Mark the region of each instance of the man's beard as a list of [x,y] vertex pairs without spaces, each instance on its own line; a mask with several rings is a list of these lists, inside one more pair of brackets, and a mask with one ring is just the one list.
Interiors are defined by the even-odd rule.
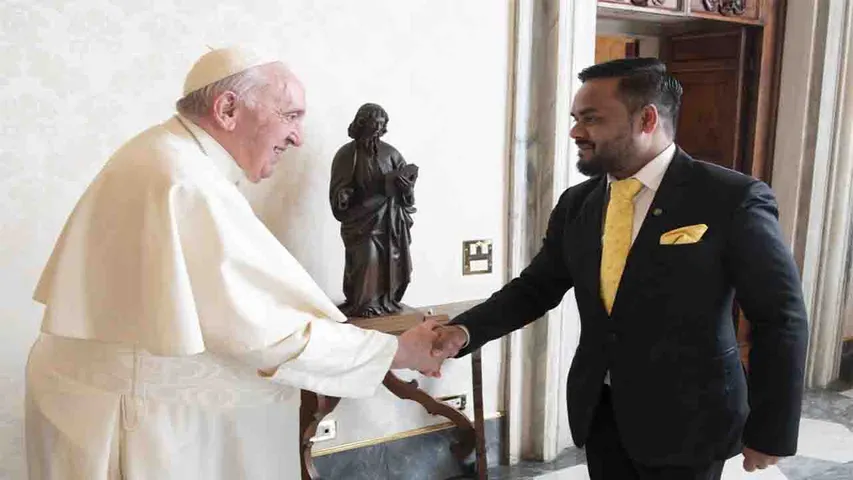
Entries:
[[[593,150],[592,156],[587,159],[579,158],[576,164],[578,171],[583,174],[589,176],[596,176],[608,173],[612,173],[623,169],[625,165],[630,163],[635,154],[635,149],[633,145],[630,132],[625,132],[624,134],[605,142],[600,142],[596,144]],[[582,144],[587,142],[576,142]]]
[[378,147],[380,140],[380,136],[377,134],[372,134],[372,135],[360,138],[356,141],[359,148],[368,153],[375,156],[378,152]]

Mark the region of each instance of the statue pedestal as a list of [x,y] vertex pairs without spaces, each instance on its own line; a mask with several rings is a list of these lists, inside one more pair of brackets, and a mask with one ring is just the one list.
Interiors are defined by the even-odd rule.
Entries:
[[[383,385],[398,398],[418,402],[430,414],[443,416],[456,426],[456,442],[450,446],[455,457],[462,463],[476,448],[476,479],[487,479],[482,393],[482,379],[480,351],[476,350],[472,355],[475,420],[474,424],[461,412],[437,400],[419,388],[417,381],[404,382],[390,371],[386,374]],[[313,444],[311,440],[323,418],[334,410],[341,398],[324,396],[310,391],[303,390],[301,396],[300,421],[300,436],[302,471],[302,480],[317,480],[321,478],[314,465],[311,451]],[[448,315],[428,316],[422,312],[408,308],[396,315],[371,318],[352,318],[348,323],[367,329],[398,335],[427,319],[435,320],[440,324],[448,323]]]

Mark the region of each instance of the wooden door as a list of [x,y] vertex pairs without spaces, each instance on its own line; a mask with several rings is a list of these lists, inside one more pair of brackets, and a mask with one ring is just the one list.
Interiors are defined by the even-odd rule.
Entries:
[[679,80],[684,90],[676,137],[676,142],[692,156],[735,170],[744,171],[743,152],[745,106],[747,105],[745,61],[747,45],[745,28],[730,31],[684,35],[669,38],[665,56],[668,70]]

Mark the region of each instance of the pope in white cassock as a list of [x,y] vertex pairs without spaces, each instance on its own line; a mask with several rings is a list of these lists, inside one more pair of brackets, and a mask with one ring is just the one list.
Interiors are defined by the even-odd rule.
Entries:
[[234,184],[244,177],[255,183],[270,175],[277,157],[289,146],[301,146],[305,103],[302,85],[283,64],[240,49],[221,49],[204,54],[188,73],[176,116],[139,134],[116,151],[82,197],[67,222],[42,275],[33,298],[46,306],[40,336],[31,350],[27,368],[26,439],[30,479],[177,479],[299,479],[299,388],[339,397],[366,397],[374,393],[389,368],[409,368],[437,376],[438,365],[428,352],[436,335],[429,321],[397,338],[343,324],[346,319],[298,263],[257,218]]

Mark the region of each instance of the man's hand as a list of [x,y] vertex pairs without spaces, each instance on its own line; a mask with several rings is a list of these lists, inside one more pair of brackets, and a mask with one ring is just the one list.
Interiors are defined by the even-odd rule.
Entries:
[[403,191],[407,191],[412,189],[414,185],[412,181],[405,177],[400,175],[395,177],[395,184],[399,190]]
[[432,347],[432,356],[439,359],[444,360],[451,357],[455,357],[468,340],[466,333],[461,327],[455,325],[441,326],[437,330],[437,338]]
[[413,164],[408,164],[398,169],[385,174],[385,190],[386,196],[393,196],[399,193],[412,192],[418,176],[418,167]]
[[778,457],[767,455],[747,447],[743,449],[744,460],[743,465],[744,470],[751,473],[757,469],[762,470],[770,466],[775,465],[778,461]]
[[398,349],[391,365],[391,369],[409,369],[416,370],[427,376],[434,377],[440,377],[440,369],[443,359],[431,355],[431,351],[439,336],[436,330],[438,323],[434,320],[428,320],[404,332],[398,339]]
[[339,209],[344,210],[349,209],[350,204],[350,200],[354,194],[354,189],[350,188],[343,188],[338,191],[337,200],[337,205]]

